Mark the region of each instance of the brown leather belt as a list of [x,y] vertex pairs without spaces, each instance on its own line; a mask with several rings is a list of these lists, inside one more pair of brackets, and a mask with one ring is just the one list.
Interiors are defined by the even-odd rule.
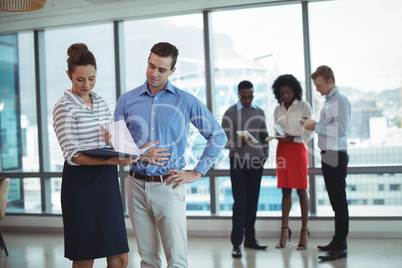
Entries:
[[167,178],[169,175],[151,176],[142,175],[137,173],[134,173],[133,170],[130,170],[129,173],[130,176],[134,176],[134,178],[146,181],[147,182],[163,182],[163,180]]

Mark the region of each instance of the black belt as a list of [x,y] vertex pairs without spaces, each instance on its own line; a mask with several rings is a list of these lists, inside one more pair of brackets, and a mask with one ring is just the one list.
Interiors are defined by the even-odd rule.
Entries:
[[326,154],[328,152],[344,153],[348,151],[346,149],[344,150],[323,150],[322,149],[321,154]]
[[133,170],[130,170],[129,173],[130,176],[132,176],[137,179],[143,180],[147,182],[163,182],[169,175],[151,176],[142,175],[137,173],[134,173]]

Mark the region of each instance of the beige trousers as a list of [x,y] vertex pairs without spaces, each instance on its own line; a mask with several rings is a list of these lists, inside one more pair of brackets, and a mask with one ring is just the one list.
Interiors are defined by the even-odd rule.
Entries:
[[166,257],[168,267],[181,268],[188,267],[187,260],[187,236],[186,213],[185,190],[184,186],[182,185],[175,189],[172,188],[173,184],[167,185],[162,182],[146,182],[142,180],[136,179],[128,175],[125,186],[126,191],[129,216],[136,236],[139,254],[141,258],[141,268],[150,267],[155,268],[162,267],[161,254],[161,246],[162,244]]

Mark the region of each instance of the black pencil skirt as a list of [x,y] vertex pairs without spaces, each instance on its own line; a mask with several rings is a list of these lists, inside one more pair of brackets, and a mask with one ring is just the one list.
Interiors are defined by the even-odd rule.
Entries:
[[72,166],[65,162],[62,177],[61,200],[64,230],[65,252],[65,257],[74,261],[94,259],[125,253],[129,251],[121,197],[119,187],[117,172],[117,166],[112,165],[90,166],[81,165],[79,166]]

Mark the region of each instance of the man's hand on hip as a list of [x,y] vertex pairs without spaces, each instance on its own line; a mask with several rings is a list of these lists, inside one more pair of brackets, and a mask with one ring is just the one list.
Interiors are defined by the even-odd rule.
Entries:
[[163,181],[168,185],[175,183],[174,187],[173,185],[173,190],[182,184],[187,183],[192,183],[198,180],[202,175],[202,174],[197,171],[194,170],[189,172],[173,169],[166,171],[166,173],[173,173]]

